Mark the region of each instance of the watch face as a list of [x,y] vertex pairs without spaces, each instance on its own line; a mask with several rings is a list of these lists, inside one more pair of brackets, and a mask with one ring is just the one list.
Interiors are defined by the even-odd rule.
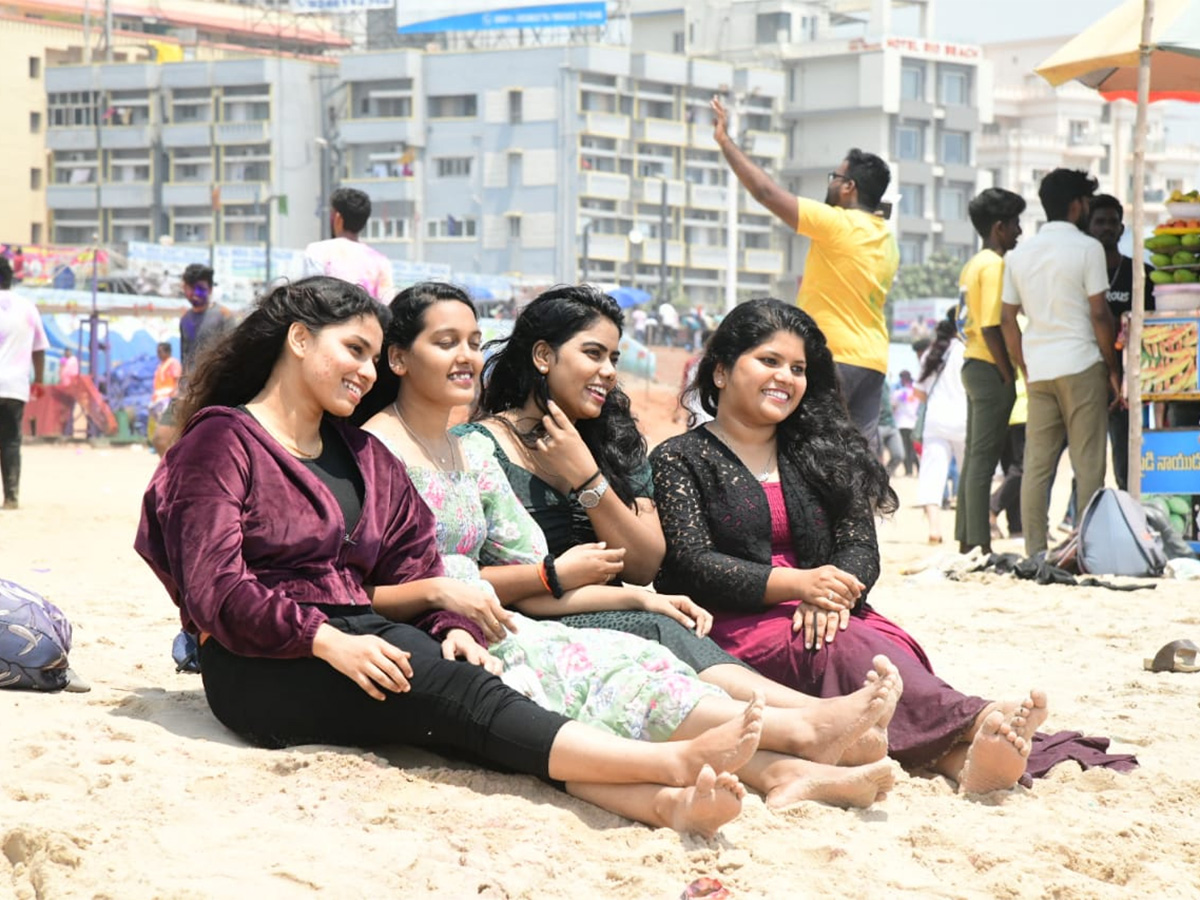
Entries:
[[601,498],[599,493],[591,488],[578,493],[578,501],[583,508],[588,509],[596,507],[599,503]]

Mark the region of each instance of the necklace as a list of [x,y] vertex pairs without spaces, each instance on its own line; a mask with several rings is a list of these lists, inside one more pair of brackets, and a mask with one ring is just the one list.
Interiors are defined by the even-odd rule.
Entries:
[[461,468],[457,456],[456,445],[447,432],[445,439],[449,457],[435,453],[428,443],[409,426],[398,407],[397,401],[393,401],[392,407],[403,428],[409,436],[423,451],[429,459],[439,469],[443,471],[452,471]]
[[1126,258],[1122,256],[1115,270],[1110,277],[1109,286],[1109,290],[1111,291],[1116,281],[1120,275],[1126,263]]
[[276,430],[252,412],[251,414],[271,437],[282,446],[291,455],[307,460],[314,460],[320,458],[324,449],[323,438],[318,432],[318,445],[315,453],[309,453],[301,449],[296,442],[285,438]]
[[[710,432],[736,456],[749,471],[750,468],[742,457],[735,449],[719,424],[714,421],[708,425]],[[767,481],[775,467],[776,451],[773,446],[768,456],[761,472],[754,476],[758,482],[763,483]]]

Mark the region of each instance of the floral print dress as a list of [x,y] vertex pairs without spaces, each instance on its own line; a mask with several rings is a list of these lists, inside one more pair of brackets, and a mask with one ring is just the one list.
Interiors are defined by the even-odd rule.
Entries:
[[[504,681],[545,708],[621,736],[652,741],[667,740],[701,699],[707,696],[727,697],[723,690],[700,681],[694,671],[658,644],[616,630],[572,628],[552,620],[536,620],[517,614],[518,631],[487,648],[504,663]],[[491,592],[493,587],[480,576],[480,565],[537,564],[548,553],[544,536],[516,496],[494,456],[489,440],[471,433],[458,438],[465,470],[449,472],[427,467],[408,467],[408,474],[437,519],[436,534],[446,574]]]

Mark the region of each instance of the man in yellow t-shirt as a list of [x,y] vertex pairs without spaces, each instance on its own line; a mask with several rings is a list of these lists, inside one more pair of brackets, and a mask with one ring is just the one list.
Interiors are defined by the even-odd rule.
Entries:
[[854,148],[830,175],[825,202],[796,197],[778,185],[740,150],[727,133],[725,109],[719,98],[713,98],[714,137],[735,175],[755,199],[795,231],[812,241],[796,303],[820,326],[837,366],[841,387],[852,419],[877,454],[879,449],[878,423],[883,384],[887,372],[889,339],[883,307],[900,261],[895,238],[878,208],[890,181],[890,170],[880,157]]
[[961,553],[976,547],[991,553],[991,526],[988,518],[991,480],[1007,438],[1009,420],[1015,397],[1014,372],[1001,331],[1004,255],[1015,246],[1022,231],[1018,220],[1026,205],[1021,195],[999,188],[989,188],[970,201],[969,215],[983,242],[983,248],[965,264],[960,276],[959,326],[966,342],[962,379],[968,402],[968,414],[964,456],[959,479],[955,531]]

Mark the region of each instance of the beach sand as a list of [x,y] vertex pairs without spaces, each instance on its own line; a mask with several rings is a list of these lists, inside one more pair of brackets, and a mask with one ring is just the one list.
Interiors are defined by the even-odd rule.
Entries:
[[[1119,593],[1096,588],[1041,587],[1000,577],[976,576],[962,582],[908,582],[899,570],[929,555],[921,513],[907,506],[880,529],[885,571],[871,601],[918,636],[942,678],[969,693],[1015,699],[1035,685],[1050,693],[1050,728],[1111,736],[1116,751],[1137,753],[1143,766],[1128,776],[1064,764],[1032,787],[972,801],[956,795],[946,779],[902,774],[889,799],[864,812],[810,804],[776,815],[751,795],[741,816],[710,842],[642,827],[579,802],[527,777],[494,774],[407,749],[309,746],[271,752],[248,747],[214,721],[196,675],[176,674],[168,652],[179,622],[163,590],[131,548],[141,495],[157,459],[141,447],[25,446],[21,510],[0,513],[0,574],[45,594],[65,610],[74,624],[73,666],[94,688],[83,694],[0,693],[0,898],[398,897],[497,898],[587,897],[674,898],[696,877],[715,876],[738,898],[903,897],[1103,898],[1200,896],[1200,770],[1194,761],[1200,741],[1200,675],[1148,674],[1141,661],[1171,639],[1200,637],[1200,586],[1163,582],[1155,592]],[[648,430],[658,439],[669,432],[670,389],[630,384]],[[911,502],[916,479],[899,479],[899,493]]]

